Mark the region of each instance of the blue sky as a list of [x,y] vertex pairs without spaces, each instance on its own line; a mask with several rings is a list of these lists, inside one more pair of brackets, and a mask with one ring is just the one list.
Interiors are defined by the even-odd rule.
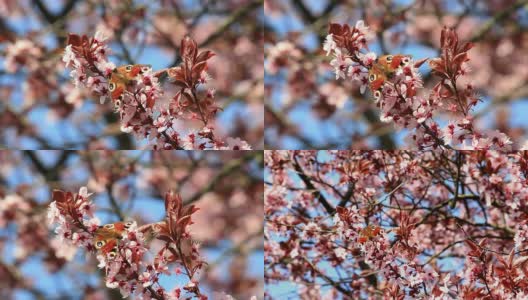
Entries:
[[[358,125],[348,121],[340,125],[344,130],[339,127],[337,121],[342,121],[355,109],[352,101],[347,101],[345,107],[326,120],[322,120],[313,114],[310,101],[301,101],[288,115],[290,120],[299,127],[301,133],[314,143],[316,147],[330,143],[336,143],[339,148],[349,147],[348,143],[350,134],[356,132],[365,133],[367,129],[365,125]],[[309,49],[323,48],[311,31],[304,32],[303,23],[294,15],[284,15],[280,17],[267,17],[265,22],[279,34],[278,40],[286,39],[287,32],[298,31],[304,33],[304,46]],[[437,56],[437,50],[415,43],[407,43],[403,48],[399,47],[391,49],[391,53],[402,53],[411,54],[414,59],[418,59]],[[528,127],[528,121],[525,116],[528,110],[528,102],[526,98],[521,101],[517,101],[510,104],[511,110],[510,125],[520,127]],[[485,97],[477,106],[474,114],[486,109],[490,111],[482,117],[480,121],[487,128],[494,128],[495,115],[497,111],[495,106],[489,109],[490,99]],[[303,143],[296,139],[288,137],[280,145],[280,149],[301,149]],[[275,76],[265,75],[266,82],[276,84],[281,87],[285,86],[286,73],[282,72]],[[270,102],[275,109],[280,109],[284,96],[279,87],[271,96]],[[303,1],[315,12],[321,11],[327,1],[312,1]],[[395,132],[394,136],[398,146],[405,145],[404,139],[408,134],[407,130]],[[461,10],[458,1],[451,1],[450,9],[454,11]],[[368,45],[371,50],[379,54],[381,53],[378,43]],[[344,16],[335,13],[329,21],[338,22]],[[274,130],[267,129],[266,134],[267,138],[275,139]],[[425,63],[420,69],[424,74],[430,71]],[[370,138],[369,143],[373,148],[377,146],[375,138]],[[435,118],[442,125],[448,124],[446,119]],[[413,2],[409,0],[394,1],[404,5]],[[333,80],[334,76],[330,71],[325,79]],[[367,93],[366,97],[370,97]]]
[[[99,276],[94,276],[92,272],[96,271],[96,266],[83,272],[78,272],[80,266],[86,265],[85,251],[78,251],[76,258],[70,265],[67,272],[61,272],[52,275],[47,272],[45,267],[42,263],[42,253],[35,253],[34,257],[21,266],[21,272],[35,283],[35,287],[52,296],[58,296],[61,291],[76,291],[80,282],[88,282],[98,287],[97,280]],[[144,192],[140,191],[136,198],[135,204],[127,215],[140,215],[151,221],[160,221],[164,216],[164,206],[163,201],[154,201]],[[23,166],[12,170],[11,176],[5,177],[8,181],[6,187],[8,191],[21,184],[29,184],[33,186],[42,186],[36,194],[37,200],[41,203],[49,201],[50,191],[36,180],[33,173]],[[222,254],[234,245],[228,240],[218,240],[218,248],[212,249],[203,248],[202,254],[208,262],[213,262]],[[250,257],[248,264],[248,273],[259,278],[263,278],[263,251],[256,251]],[[98,209],[97,215],[103,223],[116,221],[116,217],[101,212],[101,208],[109,208],[109,203],[105,194],[95,194],[91,196]],[[8,263],[13,262],[14,247],[13,240],[17,237],[13,236],[14,224],[6,230],[0,230],[0,236],[9,236],[10,241],[1,257]],[[68,186],[76,186],[87,181],[88,177],[86,170],[77,167],[75,172],[69,175],[61,184]],[[187,282],[183,276],[162,276],[160,283],[169,289],[179,284]],[[42,151],[37,154],[45,163],[52,164],[57,158],[57,152],[51,151]],[[148,153],[139,151],[127,151],[121,153],[134,157],[139,157],[143,161],[148,161]],[[27,300],[32,299],[31,294],[20,291],[16,295],[16,299]],[[81,163],[77,155],[72,155],[67,165],[77,165]],[[228,260],[220,265],[220,274],[228,274]],[[213,292],[203,285],[203,289],[209,296]],[[126,179],[135,182],[135,176],[130,176]]]

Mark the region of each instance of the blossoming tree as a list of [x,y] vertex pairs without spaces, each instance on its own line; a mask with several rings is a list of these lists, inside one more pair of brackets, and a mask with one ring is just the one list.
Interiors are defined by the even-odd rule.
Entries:
[[262,0],[232,1],[199,4],[182,1],[164,1],[145,4],[141,1],[4,1],[0,2],[0,14],[5,21],[0,22],[0,50],[3,56],[0,89],[4,99],[0,111],[2,123],[1,143],[10,148],[36,149],[65,148],[91,148],[132,149],[147,147],[155,149],[223,149],[240,150],[263,147],[262,132],[263,71],[258,18]]
[[265,69],[269,93],[265,106],[266,130],[266,143],[273,149],[336,149],[351,148],[392,149],[399,148],[428,149],[440,147],[447,149],[520,149],[526,147],[526,123],[523,117],[525,106],[515,101],[526,97],[526,73],[520,65],[526,65],[526,45],[520,41],[526,32],[523,23],[525,1],[488,1],[472,5],[475,1],[319,1],[317,6],[301,1],[286,1],[266,1],[268,28]]
[[73,299],[246,299],[262,296],[262,154],[257,152],[225,152],[221,154],[196,154],[180,152],[136,153],[92,151],[86,152],[59,151],[53,152],[4,152],[0,153],[2,168],[0,191],[0,225],[2,258],[0,262],[0,298],[6,299],[59,297]]
[[265,151],[265,268],[266,296],[270,299],[279,299],[294,295],[302,299],[524,299],[528,296],[527,276],[528,272],[527,244],[528,154],[524,152],[503,153],[492,151],[475,151],[461,152],[440,149],[432,151],[415,152],[401,151]]

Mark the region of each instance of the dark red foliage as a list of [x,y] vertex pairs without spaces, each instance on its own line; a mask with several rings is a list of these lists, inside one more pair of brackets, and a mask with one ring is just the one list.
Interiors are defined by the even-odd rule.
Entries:
[[329,23],[329,33],[333,35],[333,39],[338,47],[342,47],[347,49],[351,53],[357,52],[359,49],[358,44],[366,44],[366,39],[363,33],[355,27],[351,27],[347,24],[342,25],[335,23]]
[[348,224],[352,223],[351,215],[349,211],[349,209],[339,206],[337,206],[336,209],[336,211],[340,219],[344,222]]
[[84,228],[84,227],[80,219],[82,216],[81,211],[86,203],[83,201],[77,201],[81,197],[77,194],[73,194],[70,192],[65,192],[57,189],[52,191],[52,200],[56,201],[57,207],[61,214],[65,216],[69,216],[73,221],[75,225],[76,225],[80,228]]
[[207,50],[198,53],[197,43],[187,35],[181,42],[180,51],[182,62],[180,66],[168,69],[167,73],[173,84],[178,85],[181,89],[174,98],[174,103],[170,106],[173,108],[187,108],[191,106],[199,113],[202,120],[206,126],[209,119],[213,117],[219,109],[208,99],[208,95],[199,98],[197,94],[197,86],[203,83],[203,72],[207,71],[207,61],[215,55],[212,51]]
[[95,63],[98,59],[94,51],[92,46],[98,42],[93,38],[89,38],[85,35],[79,36],[80,35],[69,33],[67,41],[67,45],[72,45],[72,51],[77,55],[81,57],[85,58],[88,63],[87,67],[93,72],[105,77],[95,65]]
[[211,58],[215,55],[212,51],[203,51],[198,53],[197,45],[195,41],[188,36],[187,36],[181,41],[180,54],[183,62],[182,65],[168,70],[168,75],[173,79],[175,84],[184,88],[192,88],[196,86],[200,77],[201,73],[207,69],[207,60]]
[[57,203],[57,208],[65,215],[69,215],[68,210],[77,209],[81,208],[80,207],[81,201],[76,204],[76,200],[80,197],[76,194],[74,195],[73,193],[55,189],[52,193],[52,200],[56,201]]
[[430,60],[429,64],[434,74],[445,79],[455,80],[461,73],[462,64],[469,60],[467,52],[473,47],[473,43],[465,43],[460,46],[457,33],[451,28],[444,27],[441,33],[441,57]]
[[181,196],[171,191],[168,191],[165,197],[165,208],[167,216],[165,221],[158,226],[159,231],[158,235],[158,239],[168,242],[173,242],[179,245],[186,231],[186,227],[192,224],[191,218],[192,214],[199,210],[194,205],[184,206]]

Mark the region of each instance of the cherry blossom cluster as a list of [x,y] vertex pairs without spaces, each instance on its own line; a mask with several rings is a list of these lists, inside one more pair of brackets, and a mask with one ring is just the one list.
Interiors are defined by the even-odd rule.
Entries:
[[36,70],[40,65],[39,61],[42,57],[44,53],[42,49],[32,41],[27,39],[20,39],[11,44],[8,44],[5,50],[5,68],[7,72],[13,73],[19,70],[21,66],[25,66],[31,71]]
[[[469,59],[468,52],[472,47],[471,43],[459,44],[458,36],[452,29],[444,28],[441,35],[441,57],[428,61],[433,73],[442,80],[429,91],[424,89],[419,68],[427,59],[415,61],[407,55],[408,62],[398,67],[393,73],[381,68],[384,78],[381,83],[377,83],[372,92],[376,105],[381,109],[380,118],[381,122],[392,122],[396,127],[414,130],[410,138],[418,148],[442,147],[468,149],[487,149],[510,150],[512,142],[508,136],[498,131],[480,131],[473,125],[473,117],[469,114],[480,100],[471,84],[461,85],[458,80],[469,72],[468,63]],[[358,21],[354,27],[331,23],[329,29],[329,33],[323,45],[326,55],[334,55],[330,63],[333,68],[337,78],[350,79],[360,83],[360,90],[363,94],[367,87],[374,85],[368,73],[378,61],[375,52],[366,52],[368,42],[372,34],[362,21]],[[454,118],[444,128],[433,118],[443,112],[449,112]]]
[[284,280],[296,284],[301,297],[337,299],[340,295],[353,298],[383,297],[387,299],[448,299],[455,298],[524,299],[528,293],[528,212],[528,152],[503,153],[495,151],[474,151],[462,152],[439,149],[433,151],[407,152],[367,151],[267,151],[265,157],[267,172],[265,195],[265,281],[270,286]]
[[[115,65],[107,59],[110,51],[107,45],[107,38],[98,31],[93,38],[70,34],[68,40],[68,44],[64,51],[63,60],[66,66],[72,68],[70,75],[75,86],[86,88],[99,97],[101,104],[110,98],[121,119],[121,131],[132,133],[138,138],[148,140],[154,149],[178,149],[247,150],[251,149],[248,143],[238,138],[229,137],[224,140],[217,137],[211,121],[220,109],[215,103],[215,89],[205,87],[210,80],[207,70],[207,61],[215,55],[210,51],[198,52],[197,43],[188,36],[181,41],[180,52],[183,61],[180,66],[154,72],[148,65],[143,65],[136,77],[124,80],[124,92],[113,100],[109,85],[109,81],[116,69]],[[190,120],[198,120],[201,124],[201,129],[184,132],[182,125]]]
[[288,65],[292,65],[294,61],[302,59],[302,51],[297,48],[294,44],[288,41],[281,41],[269,49],[269,53],[267,57],[266,71],[270,74],[273,75],[278,73],[280,69]]
[[104,103],[110,95],[108,88],[108,79],[116,66],[112,62],[108,61],[107,57],[110,53],[110,49],[106,46],[106,37],[101,32],[97,32],[94,38],[89,39],[85,36],[81,36],[71,34],[68,38],[68,44],[65,49],[62,59],[66,67],[72,68],[70,75],[75,87],[86,87],[99,97],[101,103]]
[[[0,199],[0,229],[4,230],[12,224],[16,224],[15,228],[17,237],[14,241],[13,256],[17,262],[22,263],[34,253],[42,251],[46,266],[50,272],[54,272],[58,270],[68,261],[72,259],[76,252],[76,247],[64,245],[61,244],[60,240],[56,237],[48,242],[48,229],[45,225],[45,215],[41,214],[35,214],[33,209],[39,205],[30,198],[18,193],[9,194]],[[3,273],[0,277],[4,282],[6,273]]]
[[[138,228],[136,222],[128,222],[125,230],[121,233],[121,237],[117,239],[116,252],[97,251],[97,258],[99,262],[98,268],[104,268],[106,286],[110,288],[118,288],[123,297],[133,296],[138,299],[180,299],[186,295],[194,295],[202,299],[208,298],[201,294],[196,279],[196,273],[204,264],[200,257],[198,244],[193,244],[190,251],[182,251],[182,242],[191,238],[186,225],[192,224],[190,215],[198,209],[191,207],[180,208],[179,213],[183,211],[183,215],[178,215],[179,224],[173,224],[174,219],[168,218],[166,222],[145,225]],[[55,190],[53,194],[53,202],[49,205],[48,214],[49,223],[55,226],[55,232],[62,243],[70,244],[76,247],[82,247],[91,252],[95,252],[94,238],[101,227],[99,219],[94,216],[94,203],[88,199],[90,195],[84,186],[77,194]],[[171,274],[168,267],[172,262],[185,267],[185,272],[177,271],[177,273],[184,273],[189,279],[187,284],[176,288],[168,293],[159,283],[160,276]],[[158,238],[166,242],[166,246],[155,255],[152,263],[147,263],[145,259],[149,249],[145,240],[144,233],[148,230],[158,232]],[[174,234],[178,235],[179,240],[166,240],[168,234],[171,238]],[[167,233],[164,229],[168,227],[170,223],[175,232]],[[176,198],[170,192],[167,197],[169,202]],[[174,213],[168,211],[169,216]],[[174,209],[171,205],[168,209]]]
[[[137,225],[134,221],[131,226],[124,231],[117,245],[118,252],[114,255],[106,254],[100,254],[96,256],[99,261],[98,267],[105,269],[106,276],[105,283],[108,288],[119,288],[120,292],[123,297],[127,297],[133,294],[146,299],[156,298],[156,296],[164,297],[164,290],[159,286],[155,287],[161,274],[170,274],[167,267],[163,265],[159,266],[145,265],[143,262],[143,256],[148,251],[144,244],[142,235],[137,229]],[[153,286],[155,290],[148,289]]]
[[365,91],[368,86],[368,69],[376,59],[377,55],[373,52],[364,53],[360,51],[367,48],[367,44],[373,37],[372,33],[363,21],[358,21],[353,28],[346,24],[342,26],[334,23],[330,24],[330,29],[323,46],[327,56],[331,54],[334,56],[330,63],[334,70],[337,79],[341,78],[346,79],[347,77],[359,82],[361,93]]

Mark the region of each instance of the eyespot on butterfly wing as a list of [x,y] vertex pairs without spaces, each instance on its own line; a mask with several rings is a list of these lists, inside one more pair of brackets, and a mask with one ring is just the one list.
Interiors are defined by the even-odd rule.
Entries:
[[110,77],[109,84],[109,90],[111,94],[111,98],[115,103],[117,100],[121,100],[121,97],[127,88],[135,78],[139,74],[141,74],[151,69],[151,65],[141,64],[135,65],[123,65],[118,67],[114,69]]
[[125,91],[126,87],[126,82],[121,78],[112,76],[109,83],[108,90],[109,88],[111,98],[113,102],[119,100]]
[[105,255],[105,256],[113,252],[117,252],[117,248],[118,242],[121,238],[123,233],[132,225],[132,222],[116,222],[114,223],[106,224],[101,226],[95,231],[93,240],[95,248],[101,253]]
[[141,64],[137,64],[135,65],[123,65],[116,68],[113,73],[116,73],[123,77],[127,80],[133,80],[138,74],[143,73],[151,69],[151,65]]
[[385,73],[381,68],[376,65],[373,65],[369,70],[368,74],[369,86],[371,90],[373,92],[381,89],[383,85],[387,79],[387,77]]
[[377,64],[382,70],[386,72],[387,75],[392,75],[397,70],[402,67],[408,66],[411,60],[411,57],[407,55],[399,54],[392,55],[388,54],[390,55],[384,55],[378,58],[377,62],[374,64]]
[[110,252],[114,250],[114,248],[118,248],[117,247],[118,240],[116,239],[111,239],[107,241],[107,242],[99,251],[105,255],[106,255]]

